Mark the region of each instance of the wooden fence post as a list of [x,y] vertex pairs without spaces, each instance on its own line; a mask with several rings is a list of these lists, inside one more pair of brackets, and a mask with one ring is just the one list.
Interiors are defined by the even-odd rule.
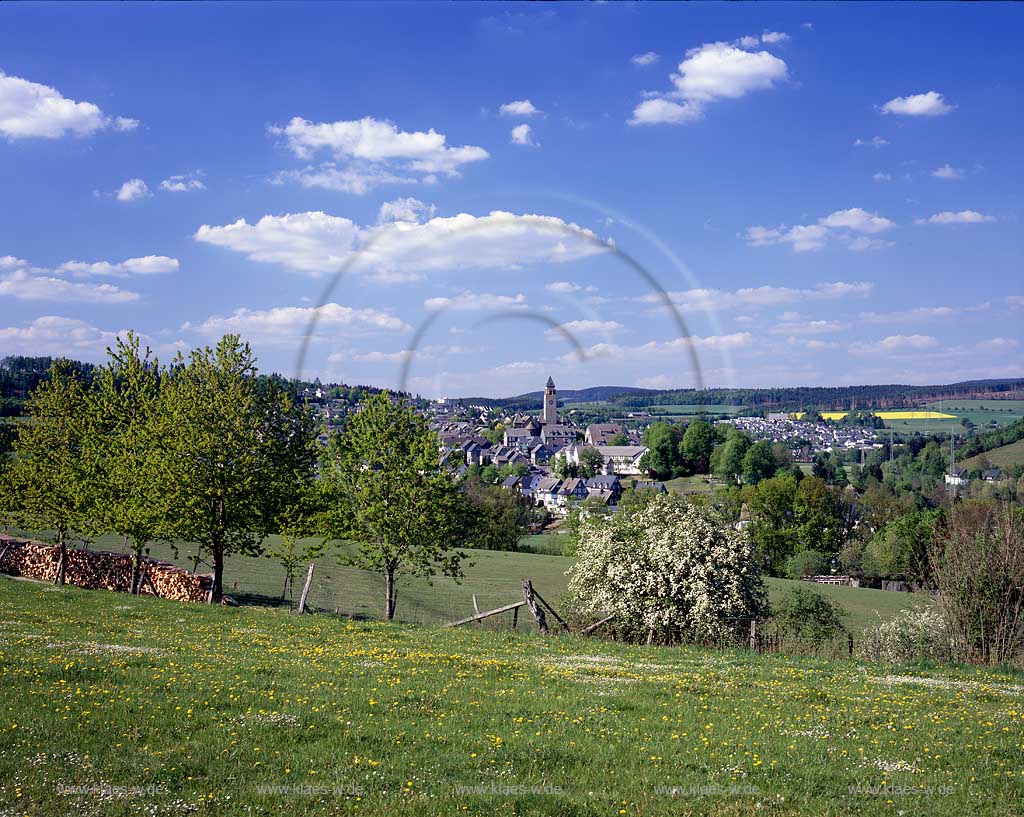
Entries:
[[301,595],[298,614],[304,614],[307,596],[311,583],[314,571],[315,563],[311,562],[308,569],[307,575]]
[[750,621],[749,636],[749,647],[752,652],[756,651],[757,647],[756,624],[757,624],[756,619],[752,618]]
[[522,582],[523,597],[526,604],[535,617],[537,622],[539,632],[543,635],[548,635],[548,628],[545,615],[543,611],[535,599],[532,584],[529,580],[525,579]]

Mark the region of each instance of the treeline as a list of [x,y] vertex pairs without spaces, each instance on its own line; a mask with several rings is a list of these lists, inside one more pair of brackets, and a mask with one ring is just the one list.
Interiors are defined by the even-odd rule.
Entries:
[[1024,418],[1000,428],[982,433],[967,440],[963,446],[958,450],[957,456],[961,460],[990,451],[996,448],[1016,442],[1024,438]]
[[386,618],[394,617],[398,573],[461,575],[459,546],[508,547],[525,523],[517,509],[507,507],[510,495],[495,486],[459,483],[441,466],[438,442],[423,416],[407,402],[382,392],[370,396],[324,448],[317,441],[322,428],[313,407],[298,395],[302,389],[278,376],[260,376],[250,347],[235,335],[227,335],[213,348],[196,349],[164,366],[131,333],[110,350],[105,365],[86,370],[70,361],[55,360],[27,399],[27,421],[16,424],[12,458],[0,458],[0,516],[3,522],[54,541],[61,549],[57,581],[62,584],[69,546],[111,533],[123,538],[134,554],[132,592],[138,592],[145,550],[154,541],[194,542],[213,567],[213,599],[223,597],[225,557],[235,554],[278,558],[290,579],[298,566],[325,552],[331,543],[344,542],[350,546],[339,553],[349,564],[382,573],[387,581]]
[[793,410],[814,406],[843,410],[851,407],[898,408],[913,407],[926,400],[976,395],[991,396],[1009,396],[1024,392],[1024,379],[966,381],[948,385],[913,386],[892,384],[837,387],[789,387],[754,389],[734,389],[674,390],[642,395],[626,394],[610,398],[613,403],[632,408],[677,404],[716,405],[741,405],[751,407],[771,407],[778,410]]
[[[42,381],[46,379],[54,361],[53,357],[46,356],[36,357],[13,355],[0,359],[0,416],[16,416],[21,414],[28,395],[39,386]],[[77,372],[83,380],[88,381],[95,367],[91,364],[77,361],[68,361],[68,366]]]

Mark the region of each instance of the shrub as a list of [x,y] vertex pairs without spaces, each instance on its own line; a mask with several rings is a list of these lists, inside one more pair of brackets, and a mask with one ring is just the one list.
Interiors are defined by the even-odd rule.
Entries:
[[648,641],[660,636],[661,640],[714,641],[742,634],[750,619],[766,610],[766,593],[747,536],[726,523],[716,510],[692,504],[674,494],[657,496],[634,510],[623,511],[612,517],[582,513],[577,544],[578,561],[571,570],[568,591],[581,613],[601,617],[614,613],[622,631],[647,634]]
[[922,608],[914,608],[903,610],[892,619],[877,626],[866,628],[857,651],[860,657],[870,660],[877,658],[889,662],[908,662],[926,660],[943,663],[955,660],[960,656],[940,608],[931,605]]
[[845,631],[842,620],[847,614],[841,605],[813,590],[802,588],[797,588],[788,592],[780,606],[772,611],[772,618],[781,633],[786,636],[792,636],[807,641],[814,647],[831,640]]
[[820,551],[814,550],[806,550],[795,554],[787,560],[787,574],[794,579],[799,579],[803,576],[814,576],[826,574],[831,570],[828,557]]
[[1005,504],[990,502],[968,502],[955,505],[939,535],[932,541],[929,556],[935,582],[941,593],[940,600],[944,617],[957,642],[964,646],[966,659],[973,662],[996,664],[1005,663],[1024,655],[1024,510]]

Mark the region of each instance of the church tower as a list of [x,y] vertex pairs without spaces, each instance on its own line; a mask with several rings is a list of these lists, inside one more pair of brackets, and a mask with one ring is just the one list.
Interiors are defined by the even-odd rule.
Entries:
[[549,376],[544,392],[542,423],[545,425],[558,425],[556,388],[552,378]]

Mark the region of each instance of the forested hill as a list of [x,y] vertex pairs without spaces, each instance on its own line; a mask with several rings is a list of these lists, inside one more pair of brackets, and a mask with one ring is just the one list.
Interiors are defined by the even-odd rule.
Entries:
[[[768,410],[796,410],[808,407],[845,410],[851,407],[883,409],[911,408],[932,400],[979,398],[1024,398],[1024,378],[962,381],[958,383],[920,386],[900,384],[870,385],[835,387],[788,387],[753,389],[657,390],[610,386],[557,392],[560,402],[569,403],[602,400],[627,408],[640,408],[665,405],[739,405]],[[498,406],[508,409],[534,409],[541,405],[541,391],[504,399],[464,398],[465,403]]]
[[[20,413],[24,400],[46,377],[55,358],[47,356],[36,357],[22,356],[6,356],[0,360],[0,416],[8,416]],[[71,360],[70,364],[85,379],[89,380],[95,367],[91,364]]]
[[[577,390],[567,389],[557,389],[557,395],[560,403],[575,403],[606,401],[617,402],[619,397],[634,396],[640,398],[647,396],[653,398],[662,394],[659,390],[617,386],[596,386]],[[533,409],[542,406],[543,391],[538,390],[513,397],[503,398],[469,397],[461,398],[463,403],[470,405],[499,406],[506,409],[521,410]]]

